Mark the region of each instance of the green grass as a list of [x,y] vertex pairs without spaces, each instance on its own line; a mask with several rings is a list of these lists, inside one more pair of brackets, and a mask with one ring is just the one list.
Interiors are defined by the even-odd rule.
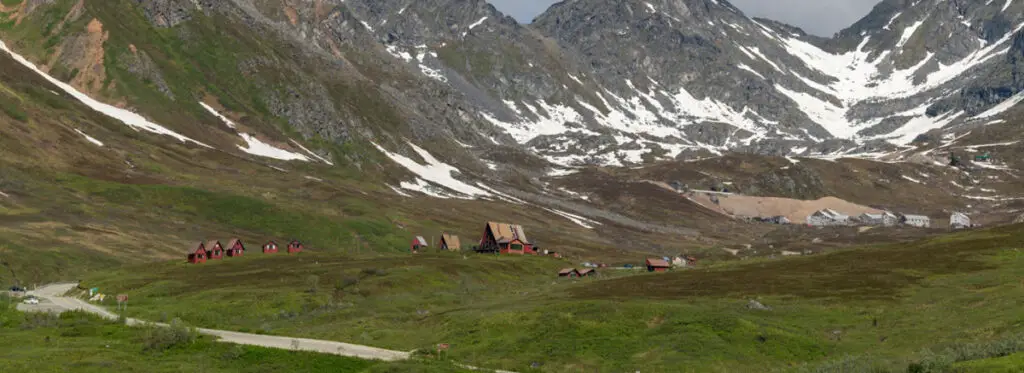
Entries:
[[[909,365],[930,360],[932,355],[951,356],[950,362],[981,359],[1019,350],[1006,342],[1024,333],[1019,304],[1024,304],[1024,253],[1019,226],[951,235],[910,244],[849,250],[813,257],[721,265],[708,269],[637,275],[604,271],[607,278],[557,282],[551,274],[565,264],[545,258],[513,258],[448,255],[349,257],[329,255],[283,258],[249,258],[206,266],[170,265],[98,275],[87,279],[86,284],[129,294],[139,300],[131,314],[145,318],[167,319],[177,317],[202,325],[287,335],[306,335],[404,350],[450,342],[452,359],[489,367],[522,370],[538,362],[541,372],[566,370],[672,372],[795,371],[830,372],[852,364],[882,372],[904,372]],[[770,311],[749,310],[745,303],[753,297],[772,307]],[[243,316],[229,311],[238,306],[248,310]]]
[[[181,261],[157,266],[148,265],[145,274],[132,267],[104,275],[91,276],[82,284],[108,293],[125,292],[133,298],[132,316],[159,321],[178,317],[204,327],[222,327],[253,332],[320,337],[407,350],[433,345],[443,326],[436,323],[435,315],[518,297],[522,290],[521,283],[550,284],[557,270],[568,264],[551,258],[529,257],[521,258],[469,255],[465,258],[457,253],[386,256],[347,256],[305,253],[301,255],[262,255],[253,250],[246,257],[191,266]],[[247,310],[242,316],[230,310],[240,307]]]
[[394,363],[388,363],[321,354],[236,345],[216,342],[210,337],[203,336],[193,340],[181,340],[173,344],[165,344],[155,348],[146,348],[149,342],[166,335],[166,329],[152,329],[148,327],[130,327],[78,312],[64,313],[60,317],[41,314],[26,314],[14,311],[7,298],[0,298],[0,332],[3,336],[0,351],[0,372],[144,372],[148,373],[193,371],[208,372],[318,372],[423,372],[460,372],[465,371],[444,362],[417,360]]
[[[163,185],[135,185],[107,182],[73,175],[69,175],[57,181],[62,185],[89,195],[93,202],[104,205],[116,205],[120,208],[144,209],[157,208],[168,214],[182,216],[192,221],[224,225],[262,234],[268,239],[286,240],[297,237],[313,247],[330,248],[346,247],[352,243],[354,234],[359,234],[375,247],[389,247],[395,250],[404,247],[406,239],[392,224],[370,217],[333,218],[298,209],[282,207],[251,197],[214,192],[195,188]],[[374,208],[361,201],[351,200],[348,206],[356,206],[356,215],[370,215]]]
[[962,372],[977,372],[1000,373],[1017,373],[1024,372],[1024,353],[1019,353],[1011,355],[995,358],[984,359],[959,363],[954,368]]

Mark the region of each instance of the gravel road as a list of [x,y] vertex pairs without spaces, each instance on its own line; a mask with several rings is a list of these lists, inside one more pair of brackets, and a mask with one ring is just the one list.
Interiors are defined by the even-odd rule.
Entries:
[[[331,341],[265,335],[199,328],[200,333],[218,337],[221,342],[232,343],[282,349],[307,351],[353,357],[364,359],[391,361],[409,359],[410,352],[395,351],[360,345]],[[40,305],[18,304],[18,310],[26,311],[61,312],[71,310],[82,310],[112,320],[119,319],[117,315],[103,308],[77,298],[63,296],[69,291],[77,287],[76,283],[62,283],[43,286],[33,291],[29,291],[27,295],[33,295],[41,299]],[[148,322],[132,318],[128,318],[125,322],[129,325],[145,325],[168,326],[165,324]]]

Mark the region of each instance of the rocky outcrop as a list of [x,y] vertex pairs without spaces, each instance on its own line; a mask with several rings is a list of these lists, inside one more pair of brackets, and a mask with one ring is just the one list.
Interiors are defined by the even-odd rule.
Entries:
[[198,0],[135,0],[142,8],[146,16],[155,26],[165,28],[173,27],[191,19],[193,13],[200,8]]

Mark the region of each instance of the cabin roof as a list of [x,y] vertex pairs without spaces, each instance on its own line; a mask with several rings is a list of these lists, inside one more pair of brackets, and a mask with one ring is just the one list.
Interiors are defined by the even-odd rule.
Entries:
[[522,226],[517,224],[513,224],[492,222],[488,222],[488,227],[494,236],[496,241],[500,243],[507,243],[517,239],[525,244],[529,244],[529,241]]
[[447,244],[449,248],[454,247],[461,247],[460,239],[459,236],[445,233],[443,234],[442,235],[442,240]]
[[663,259],[657,258],[648,258],[646,261],[647,265],[654,267],[670,267],[669,263]]

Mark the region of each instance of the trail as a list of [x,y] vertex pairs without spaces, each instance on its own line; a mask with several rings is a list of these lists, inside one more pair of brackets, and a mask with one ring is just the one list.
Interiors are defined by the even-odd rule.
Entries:
[[[410,359],[412,353],[333,341],[255,334],[213,329],[200,328],[196,330],[202,334],[218,337],[220,342],[257,346],[269,348],[315,352],[372,360],[394,361]],[[44,286],[27,293],[43,300],[39,305],[28,305],[19,303],[18,310],[28,310],[60,312],[74,310],[80,310],[97,315],[110,320],[117,320],[120,316],[101,307],[89,303],[78,298],[63,296],[71,290],[77,288],[78,283],[58,283]],[[126,318],[126,326],[151,326],[168,327],[169,324],[149,322],[133,318]],[[456,363],[460,367],[472,370],[500,373],[517,373],[512,371],[494,370]]]
[[[410,358],[411,353],[332,341],[253,334],[213,329],[198,328],[198,331],[203,334],[219,337],[219,341],[223,342],[282,349],[307,351],[353,357],[364,359],[389,361],[404,360]],[[110,320],[117,320],[118,316],[110,311],[77,298],[62,296],[78,286],[74,283],[49,284],[27,294],[46,300],[37,307],[19,304],[19,309],[40,309],[58,311],[80,310],[97,315]],[[138,325],[151,325],[165,327],[169,325],[160,323],[154,323],[128,317],[126,324],[131,326]]]

